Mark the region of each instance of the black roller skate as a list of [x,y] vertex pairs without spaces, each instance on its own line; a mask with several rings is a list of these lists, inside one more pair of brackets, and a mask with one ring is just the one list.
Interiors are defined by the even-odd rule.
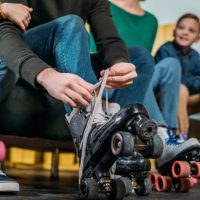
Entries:
[[[127,177],[122,177],[118,179],[111,180],[109,170],[118,157],[125,156],[129,156],[133,154],[134,150],[134,137],[139,134],[143,135],[147,131],[151,132],[153,129],[144,126],[149,123],[141,124],[145,121],[144,119],[142,105],[140,104],[136,104],[134,105],[129,105],[121,109],[120,111],[110,118],[106,117],[101,109],[99,109],[93,122],[92,128],[90,134],[88,138],[85,157],[83,167],[83,173],[81,177],[80,184],[80,188],[82,199],[98,199],[98,195],[105,194],[107,198],[114,199],[120,199],[132,192],[132,186],[131,179]],[[83,136],[84,129],[86,128],[87,123],[90,113],[84,109],[80,110],[71,118],[69,126],[80,157],[81,157],[81,150],[79,147],[79,145]],[[133,125],[138,126],[139,127],[134,127],[134,133],[127,132],[127,128],[126,123],[135,118]],[[151,123],[151,120],[146,119]]]
[[[134,137],[132,133],[127,132],[126,125],[130,120],[135,119],[132,128],[136,131],[140,131],[141,134],[151,129],[142,127],[142,124],[145,123],[143,110],[140,104],[126,106],[113,116],[109,118],[102,110],[100,100],[105,83],[105,77],[101,86],[97,100],[86,109],[80,109],[72,112],[68,120],[70,130],[79,156],[81,160],[79,175],[79,181],[81,198],[90,200],[97,199],[102,196],[106,198],[119,200],[130,193],[131,193],[132,187],[130,179],[126,177],[122,177],[118,179],[111,179],[109,170],[119,156],[128,156],[132,155],[134,148]],[[134,127],[134,125],[138,125],[138,127]],[[135,132],[135,135],[139,134]]]
[[157,173],[151,173],[149,177],[156,191],[161,192],[167,191],[171,191],[174,186],[175,191],[180,192],[188,192],[192,188],[197,185],[198,179],[200,176],[200,163],[198,157],[200,150],[200,145],[197,139],[193,138],[183,142],[176,139],[175,134],[171,131],[167,133],[167,128],[165,135],[168,134],[168,137],[163,137],[163,133],[159,133],[163,138],[164,148],[162,155],[158,158],[156,162],[158,171]]

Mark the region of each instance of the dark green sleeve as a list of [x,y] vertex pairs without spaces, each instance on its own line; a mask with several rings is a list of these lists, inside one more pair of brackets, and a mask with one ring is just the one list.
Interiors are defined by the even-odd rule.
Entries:
[[127,49],[124,43],[119,36],[116,29],[111,16],[109,8],[109,2],[106,0],[93,0],[91,4],[91,9],[88,22],[89,22],[97,47],[97,49],[103,59],[105,63],[108,67],[112,66],[115,62],[119,60],[122,61],[129,62],[129,58]]
[[[5,20],[0,22],[0,57],[7,65],[11,70],[17,73],[24,79],[31,84],[31,85],[36,86],[35,82],[35,78],[39,72],[46,68],[50,67],[36,55],[32,52],[30,48],[24,43],[21,37],[22,33],[21,33],[20,29],[11,22],[7,20]],[[11,1],[7,0],[6,2],[10,2],[21,3],[25,5],[27,5],[27,1]]]

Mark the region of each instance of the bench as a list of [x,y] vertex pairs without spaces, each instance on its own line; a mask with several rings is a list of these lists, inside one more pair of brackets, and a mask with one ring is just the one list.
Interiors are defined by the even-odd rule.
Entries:
[[4,141],[7,147],[18,147],[30,149],[34,150],[47,151],[51,151],[53,154],[52,158],[51,177],[55,179],[58,177],[59,152],[62,151],[71,152],[76,152],[67,126],[64,119],[65,110],[64,109],[63,103],[51,97],[47,94],[40,90],[37,90],[33,88],[20,79],[19,79],[18,83],[14,86],[10,94],[0,105],[0,140]]

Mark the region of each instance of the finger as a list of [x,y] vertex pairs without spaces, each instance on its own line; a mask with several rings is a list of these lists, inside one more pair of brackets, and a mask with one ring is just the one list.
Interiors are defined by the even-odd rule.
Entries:
[[28,7],[28,11],[31,12],[33,11],[33,8]]
[[133,84],[133,81],[128,81],[130,82],[126,82],[122,84],[117,83],[119,84],[115,83],[108,83],[106,84],[106,88],[109,88],[112,89],[110,88],[114,89],[118,89],[127,87],[132,84]]
[[62,97],[60,99],[62,102],[74,108],[77,108],[78,106],[73,100],[66,95],[62,95]]
[[32,12],[33,10],[33,8],[23,5],[21,5],[24,10],[25,8],[28,12]]
[[25,17],[28,22],[30,22],[31,18],[30,12],[29,14],[28,11]]
[[66,89],[65,93],[66,93],[67,96],[73,100],[73,102],[75,102],[79,107],[82,106],[80,107],[85,107],[89,105],[89,101],[88,103],[83,97],[80,96],[82,95],[80,95],[74,91],[70,89]]
[[74,91],[76,91],[76,93],[77,93],[88,102],[91,102],[92,98],[92,92],[90,92],[81,85],[78,83],[74,84],[68,85],[70,86],[68,87]]
[[28,27],[29,23],[25,18],[23,21],[24,26],[27,27]]
[[133,71],[135,71],[134,66],[131,64],[126,64],[128,63],[124,64],[123,64],[111,67],[109,72],[109,76],[122,76],[126,74],[131,73]]
[[27,31],[26,30],[26,28],[23,22],[22,21],[18,23],[17,23],[23,32]]
[[122,76],[118,76],[108,77],[107,82],[112,82],[121,83],[125,82],[130,81],[137,77],[137,73],[134,71],[132,72]]
[[105,72],[105,70],[102,70],[100,73],[101,76],[104,76]]
[[76,81],[77,81],[77,83],[88,91],[88,92],[92,93],[94,87],[95,86],[87,82],[79,77],[78,77]]

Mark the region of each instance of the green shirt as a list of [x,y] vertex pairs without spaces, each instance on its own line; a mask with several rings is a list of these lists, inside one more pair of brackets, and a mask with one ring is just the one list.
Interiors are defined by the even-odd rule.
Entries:
[[[111,3],[110,4],[110,9],[112,16],[114,22],[118,30],[119,34],[124,41],[127,46],[131,46],[135,45],[137,46],[141,46],[147,49],[151,52],[152,48],[155,38],[157,30],[158,24],[158,22],[155,16],[150,13],[146,11],[144,15],[140,16],[129,13],[125,11],[121,8]],[[93,38],[91,34],[90,40],[91,50],[92,52],[96,52],[96,47]]]

